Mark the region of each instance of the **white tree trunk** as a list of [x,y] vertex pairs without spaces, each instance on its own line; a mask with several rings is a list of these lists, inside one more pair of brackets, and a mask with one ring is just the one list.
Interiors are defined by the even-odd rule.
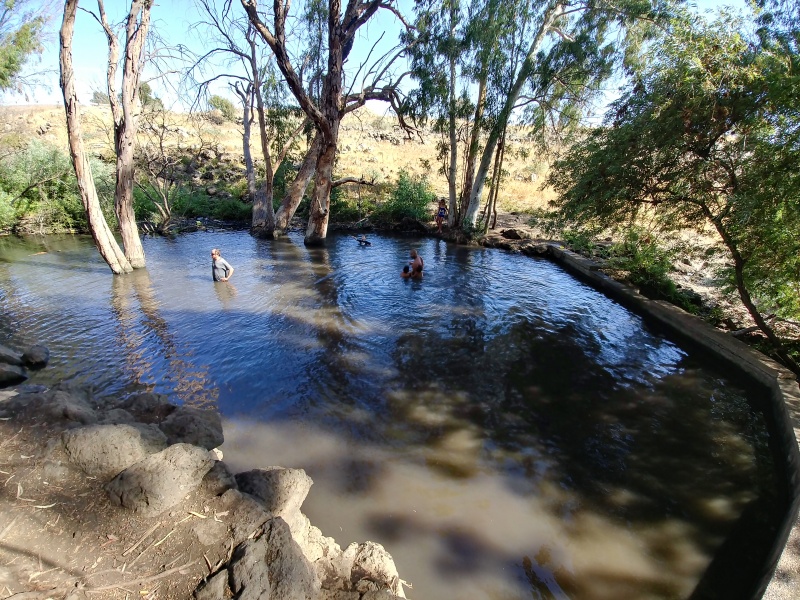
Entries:
[[80,121],[80,112],[75,89],[72,55],[72,43],[78,0],[66,0],[60,36],[61,47],[60,51],[61,87],[64,99],[69,148],[78,183],[81,198],[87,217],[90,232],[101,255],[114,273],[119,274],[132,271],[132,267],[114,237],[101,210],[89,163],[84,149]]
[[500,115],[490,132],[473,185],[467,210],[463,222],[464,224],[475,225],[480,207],[483,190],[496,145],[525,83],[532,73],[536,55],[541,47],[547,35],[552,29],[554,22],[563,12],[563,5],[559,2],[555,2],[545,11],[540,27],[530,46],[529,50],[506,100]]

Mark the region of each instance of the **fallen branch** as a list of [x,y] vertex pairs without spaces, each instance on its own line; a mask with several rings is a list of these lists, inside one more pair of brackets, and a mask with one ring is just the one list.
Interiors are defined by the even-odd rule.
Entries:
[[[158,580],[195,565],[195,561],[190,561],[178,567],[173,568],[156,575],[135,579],[130,581],[124,582],[124,586],[130,586]],[[85,588],[84,591],[91,593],[95,593],[117,588],[124,589],[121,584],[112,584],[104,586],[91,588]]]
[[129,554],[134,550],[151,534],[162,524],[158,521],[154,526],[149,529],[134,545],[124,552],[123,552],[122,556],[125,556]]

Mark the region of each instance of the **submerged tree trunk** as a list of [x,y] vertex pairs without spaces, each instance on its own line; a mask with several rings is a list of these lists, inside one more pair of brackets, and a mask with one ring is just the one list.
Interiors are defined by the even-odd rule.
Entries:
[[320,154],[316,165],[315,186],[311,201],[309,220],[304,241],[306,245],[322,245],[325,241],[330,212],[330,195],[332,180],[332,172],[337,149],[335,141],[326,146]]
[[60,82],[65,104],[66,120],[70,153],[75,171],[82,202],[86,213],[90,232],[101,255],[114,273],[119,274],[132,271],[132,267],[117,243],[101,211],[90,167],[83,144],[80,120],[80,113],[75,88],[72,58],[72,43],[78,0],[66,0],[63,21],[60,33],[60,56],[61,78]]
[[[134,156],[138,123],[140,74],[143,64],[143,54],[150,23],[150,11],[154,0],[132,0],[130,10],[127,18],[125,51],[122,86],[122,118],[115,118],[115,146],[117,158],[116,173],[115,207],[126,256],[133,268],[143,268],[145,264],[145,257],[136,222],[133,206]],[[109,89],[109,96],[116,95],[114,89]]]
[[286,232],[293,217],[313,176],[319,158],[321,147],[321,137],[318,132],[314,137],[295,178],[286,191],[275,217],[275,231],[280,232]]

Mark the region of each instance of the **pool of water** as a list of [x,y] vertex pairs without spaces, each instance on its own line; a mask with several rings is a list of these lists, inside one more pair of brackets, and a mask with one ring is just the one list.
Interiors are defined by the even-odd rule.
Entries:
[[[306,249],[299,234],[275,242],[257,241],[244,232],[191,233],[174,239],[145,238],[148,269],[113,277],[87,237],[0,238],[0,342],[18,346],[41,342],[51,348],[51,366],[32,376],[31,383],[75,382],[105,396],[147,389],[167,394],[175,401],[219,408],[225,420],[225,459],[237,471],[271,464],[305,468],[316,482],[303,509],[315,524],[341,544],[370,539],[382,543],[394,557],[402,577],[414,586],[406,595],[416,599],[617,598],[689,598],[732,538],[763,528],[767,514],[775,513],[776,477],[758,391],[747,387],[649,327],[641,319],[547,261],[489,250],[455,247],[438,240],[372,236],[372,246],[360,247],[350,236],[332,236],[326,248]],[[236,271],[229,283],[212,283],[209,250],[217,246]],[[424,281],[403,280],[398,276],[413,247],[426,259]]]

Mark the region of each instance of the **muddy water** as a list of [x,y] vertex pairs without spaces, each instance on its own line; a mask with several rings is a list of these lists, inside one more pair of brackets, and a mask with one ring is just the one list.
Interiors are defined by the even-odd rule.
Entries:
[[[688,598],[701,580],[714,589],[719,563],[728,580],[743,569],[719,558],[755,531],[768,530],[775,507],[775,476],[758,391],[744,387],[703,359],[648,328],[640,319],[546,261],[482,250],[457,248],[438,241],[372,236],[372,246],[360,248],[350,236],[333,237],[325,249],[307,250],[298,236],[272,243],[256,241],[243,232],[201,232],[174,239],[145,239],[148,270],[121,277],[112,277],[87,238],[0,239],[0,341],[21,345],[42,341],[52,349],[51,367],[31,378],[34,384],[64,380],[93,387],[96,394],[121,396],[144,388],[166,393],[177,402],[218,406],[226,421],[225,459],[237,470],[275,464],[305,468],[316,482],[303,509],[315,524],[341,544],[367,539],[382,542],[394,556],[402,577],[414,585],[406,594],[418,599],[611,598]],[[211,282],[209,249],[216,246],[237,271],[228,284]],[[424,281],[401,280],[399,273],[411,247],[418,248],[426,264]]]

